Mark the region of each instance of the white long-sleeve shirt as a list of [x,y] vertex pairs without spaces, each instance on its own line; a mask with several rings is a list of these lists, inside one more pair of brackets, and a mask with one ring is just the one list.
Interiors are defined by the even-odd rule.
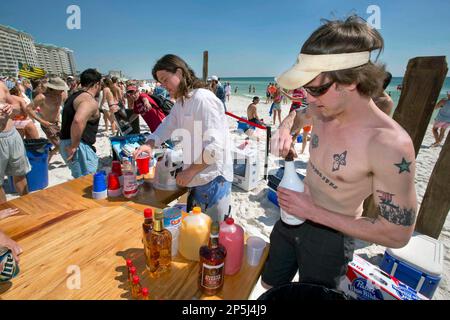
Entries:
[[203,156],[203,159],[208,165],[205,169],[195,176],[188,186],[189,187],[204,185],[219,176],[223,176],[228,181],[233,182],[233,165],[231,151],[231,143],[228,124],[224,111],[222,102],[209,90],[203,89],[195,89],[190,94],[190,98],[184,100],[183,104],[180,98],[174,105],[170,113],[162,122],[158,127],[156,131],[149,136],[148,140],[154,140],[156,146],[171,138],[182,137],[184,170],[192,164],[200,164]]

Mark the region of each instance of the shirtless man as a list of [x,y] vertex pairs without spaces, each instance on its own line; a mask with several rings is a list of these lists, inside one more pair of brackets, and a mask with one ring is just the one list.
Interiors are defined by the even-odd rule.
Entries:
[[[40,123],[41,127],[48,139],[55,147],[49,152],[48,162],[50,163],[52,157],[59,151],[61,126],[60,128],[60,109],[67,98],[67,92],[69,89],[66,83],[60,78],[56,77],[52,77],[44,84],[45,92],[37,95],[27,109],[29,115],[34,119]],[[41,108],[38,115],[35,111],[37,107]]]
[[[28,193],[26,175],[31,169],[22,139],[17,131],[11,118],[14,115],[20,113],[20,107],[12,98],[5,84],[0,81],[0,204],[6,203],[6,196],[2,187],[4,175],[13,176],[15,187],[19,194],[23,195]],[[5,217],[10,214],[16,212],[16,210],[7,209],[5,210],[0,210],[0,217]]]
[[390,83],[392,78],[392,74],[388,71],[384,80],[382,92],[374,97],[372,98],[377,107],[389,116],[390,116],[392,111],[394,107],[394,103],[391,97],[387,94],[385,90],[386,90]]
[[[400,248],[407,244],[415,227],[417,204],[414,182],[415,168],[415,153],[411,139],[403,128],[380,110],[371,98],[382,87],[383,67],[370,62],[370,51],[383,48],[383,40],[378,32],[356,17],[351,17],[344,21],[330,21],[314,32],[303,46],[295,66],[276,79],[282,88],[291,89],[303,86],[307,92],[307,101],[313,113],[312,142],[310,146],[310,159],[305,180],[305,192],[299,193],[282,188],[278,188],[278,199],[281,208],[294,217],[306,221],[293,223],[286,219],[277,222],[270,237],[271,243],[269,254],[262,276],[263,285],[267,288],[289,283],[299,270],[300,282],[321,284],[330,288],[337,288],[340,279],[346,272],[348,262],[352,260],[354,247],[353,238],[392,248]],[[284,157],[289,152],[292,140],[291,134],[293,119],[289,116],[282,124],[272,140],[272,153],[277,151]],[[380,210],[380,215],[374,219],[362,217],[363,202],[371,194]]]
[[247,111],[247,118],[248,120],[257,124],[263,124],[262,121],[261,117],[260,119],[257,113],[257,105],[260,101],[259,97],[255,96],[252,101],[252,103],[248,106]]

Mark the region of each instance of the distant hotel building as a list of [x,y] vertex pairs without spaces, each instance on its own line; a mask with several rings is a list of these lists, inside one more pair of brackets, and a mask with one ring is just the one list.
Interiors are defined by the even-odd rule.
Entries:
[[5,75],[16,76],[18,66],[18,62],[25,63],[31,66],[42,68],[50,74],[63,75],[76,75],[76,68],[72,49],[62,48],[51,45],[40,44],[34,43],[32,36],[26,33],[4,25],[0,25],[0,75]]
[[53,45],[41,44],[35,44],[37,54],[38,62],[38,67],[45,69],[48,73],[52,74],[63,75],[61,74],[70,75],[76,75],[76,69],[72,50],[65,48],[61,48]]

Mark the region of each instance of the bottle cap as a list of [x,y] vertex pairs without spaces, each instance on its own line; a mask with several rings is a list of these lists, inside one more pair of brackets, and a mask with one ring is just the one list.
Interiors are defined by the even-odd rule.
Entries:
[[138,284],[140,282],[140,278],[137,276],[133,276],[133,284]]
[[147,218],[152,218],[153,216],[153,209],[151,208],[146,208],[144,211],[144,217]]
[[127,267],[130,268],[133,266],[133,263],[131,259],[127,259],[126,262]]
[[200,214],[201,212],[201,207],[194,207],[192,210],[193,213],[196,214]]
[[148,288],[144,287],[144,289],[143,287],[141,291],[142,295],[142,296],[147,297],[149,294]]
[[136,267],[132,266],[130,269],[130,272],[133,277],[135,275],[137,271]]
[[155,212],[155,220],[163,220],[164,218],[164,212],[160,209],[156,209]]
[[234,224],[234,219],[232,218],[228,218],[225,220],[226,224],[230,225]]

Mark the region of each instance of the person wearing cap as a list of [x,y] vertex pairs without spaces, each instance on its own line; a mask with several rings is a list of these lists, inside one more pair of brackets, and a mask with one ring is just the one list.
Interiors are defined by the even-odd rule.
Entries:
[[225,100],[226,96],[225,95],[225,91],[222,85],[219,81],[219,79],[216,75],[212,75],[214,76],[211,76],[211,90],[222,102],[224,107],[225,113],[226,111],[226,105]]
[[[37,95],[27,107],[27,111],[31,118],[32,118],[40,123],[41,128],[50,142],[54,147],[49,153],[48,161],[49,163],[54,155],[59,152],[61,127],[60,126],[60,111],[62,106],[67,98],[67,92],[69,88],[65,82],[60,77],[50,77],[48,81],[43,84],[45,91]],[[40,109],[39,113],[35,112],[38,107]]]
[[[6,196],[3,187],[4,175],[12,176],[16,190],[20,195],[24,195],[28,193],[26,174],[31,171],[31,166],[27,157],[25,148],[21,137],[14,126],[12,119],[13,117],[21,112],[20,106],[12,97],[5,84],[0,81],[0,178],[0,204],[6,203]],[[6,212],[0,209],[0,215]]]
[[[417,212],[417,201],[414,183],[415,167],[415,153],[411,139],[405,130],[376,106],[371,97],[381,89],[385,72],[383,66],[370,60],[370,52],[377,50],[382,51],[384,44],[380,33],[358,17],[352,16],[344,21],[329,21],[317,29],[305,42],[294,66],[276,79],[279,85],[287,90],[303,87],[307,93],[307,102],[313,116],[313,125],[310,149],[310,157],[304,182],[304,193],[278,188],[278,202],[284,211],[306,222],[292,225],[291,220],[280,220],[275,224],[270,237],[271,244],[268,259],[265,264],[262,279],[264,287],[278,286],[290,282],[298,270],[300,282],[316,283],[331,288],[337,288],[340,278],[346,274],[347,265],[353,258],[354,238],[392,248],[400,248],[407,244],[414,230]],[[283,157],[289,152],[292,141],[291,130],[295,118],[290,115],[284,121],[272,140],[272,152]],[[363,217],[363,201],[371,195],[380,212],[376,218]]]
[[179,186],[190,188],[187,203],[187,212],[196,206],[202,207],[202,211],[209,215],[213,220],[221,222],[229,212],[231,200],[231,184],[233,180],[233,167],[228,124],[222,103],[195,74],[185,61],[178,56],[169,54],[158,60],[152,71],[153,78],[161,82],[176,101],[170,113],[149,137],[146,142],[134,154],[134,158],[145,152],[151,155],[154,148],[159,146],[168,139],[181,140],[180,146],[183,152],[183,170],[176,175],[176,181]]
[[135,115],[131,116],[129,122],[132,122],[141,115],[144,120],[147,124],[151,132],[155,132],[158,127],[166,116],[153,99],[146,93],[140,93],[136,86],[131,85],[127,87],[127,96],[131,102],[131,107]]

